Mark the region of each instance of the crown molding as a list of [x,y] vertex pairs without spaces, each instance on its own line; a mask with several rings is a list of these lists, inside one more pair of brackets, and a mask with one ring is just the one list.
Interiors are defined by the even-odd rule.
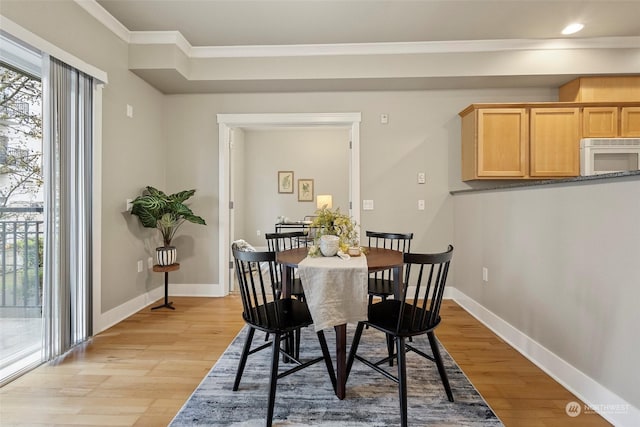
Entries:
[[131,33],[125,26],[107,11],[95,0],[73,0],[82,8],[125,42],[130,43]]
[[329,44],[283,45],[208,46],[194,46],[178,31],[130,31],[94,0],[75,0],[76,3],[127,43],[143,45],[158,45],[175,44],[188,58],[237,58],[282,57],[335,56],[382,55],[489,52],[537,50],[582,49],[608,49],[627,48],[636,49],[640,44],[640,37],[563,38],[559,39],[520,39],[402,42]]

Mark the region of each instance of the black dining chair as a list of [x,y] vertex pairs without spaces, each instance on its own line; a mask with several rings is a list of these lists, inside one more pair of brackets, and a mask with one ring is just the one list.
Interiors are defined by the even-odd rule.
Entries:
[[[372,247],[396,250],[405,253],[410,252],[411,244],[413,237],[413,233],[396,233],[386,232],[366,231],[366,235],[368,239],[368,246]],[[374,297],[378,297],[383,300],[395,295],[395,286],[393,280],[393,269],[379,271],[370,273],[368,281],[368,285],[369,305],[373,304]],[[387,341],[389,357],[393,354],[394,343],[392,338],[388,337]],[[389,365],[393,367],[393,359],[389,358]]]
[[[232,245],[236,273],[243,305],[243,318],[249,328],[241,356],[232,391],[237,391],[249,356],[268,347],[272,349],[266,426],[272,426],[277,382],[279,379],[324,360],[335,391],[336,383],[335,374],[323,330],[317,332],[322,356],[303,362],[294,355],[293,338],[294,334],[304,327],[310,326],[313,322],[306,303],[292,298],[276,298],[273,285],[276,279],[279,268],[275,261],[275,252],[252,252],[242,251]],[[274,338],[270,341],[252,349],[252,341],[256,330],[264,331]],[[280,353],[295,366],[279,372]],[[310,396],[314,390],[308,390]],[[301,388],[300,393],[305,393]],[[284,347],[280,344],[284,342]]]
[[[442,382],[449,401],[453,403],[454,399],[442,360],[434,330],[442,322],[439,314],[450,263],[453,253],[453,246],[449,245],[447,251],[442,253],[428,254],[404,253],[403,257],[405,266],[404,279],[400,298],[384,300],[369,306],[368,320],[359,322],[355,332],[347,363],[347,377],[356,359],[390,379],[398,383],[401,423],[403,427],[408,426],[406,353],[412,351],[425,358],[435,362]],[[365,326],[376,329],[395,339],[397,351],[389,357],[373,362],[358,354],[359,343]],[[406,342],[407,338],[426,334],[431,348],[432,356]],[[381,367],[391,358],[397,359],[397,377]],[[416,288],[409,289],[410,283]]]
[[[296,231],[292,232],[265,233],[265,239],[266,239],[269,251],[276,252],[302,247],[307,247],[308,243],[307,237],[307,233],[303,231]],[[304,300],[304,293],[301,281],[294,274],[294,279],[291,288],[291,295],[296,297],[297,299]],[[275,286],[276,295],[279,299],[282,291],[282,268],[278,272],[277,278]]]
[[[386,232],[366,231],[366,235],[368,239],[368,246],[371,247],[391,249],[406,253],[410,252],[411,242],[413,238],[413,233],[392,233]],[[372,305],[374,297],[380,297],[383,301],[395,294],[393,280],[392,269],[388,269],[371,273],[369,277],[368,287],[369,301],[369,305]]]

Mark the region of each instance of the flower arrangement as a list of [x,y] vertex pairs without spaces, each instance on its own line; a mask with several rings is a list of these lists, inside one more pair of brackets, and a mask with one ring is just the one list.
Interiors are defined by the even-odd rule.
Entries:
[[321,255],[319,247],[319,240],[324,235],[336,235],[339,239],[340,250],[347,254],[349,246],[359,246],[359,236],[356,222],[349,216],[340,212],[339,207],[334,210],[323,208],[316,211],[316,216],[310,225],[310,229],[315,231],[314,240],[314,244],[309,248],[309,256],[316,256]]

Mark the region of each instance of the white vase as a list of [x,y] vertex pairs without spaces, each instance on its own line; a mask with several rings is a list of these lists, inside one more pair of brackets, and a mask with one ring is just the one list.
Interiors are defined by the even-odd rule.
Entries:
[[169,246],[165,247],[156,247],[156,254],[157,264],[161,266],[166,266],[171,265],[176,263],[177,255],[177,249],[173,246]]
[[339,249],[339,237],[334,235],[323,235],[320,239],[320,245],[319,243],[320,250],[324,257],[328,257],[335,256]]

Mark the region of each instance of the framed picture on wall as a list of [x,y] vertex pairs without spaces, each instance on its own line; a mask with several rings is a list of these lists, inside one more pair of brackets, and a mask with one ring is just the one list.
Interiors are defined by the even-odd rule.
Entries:
[[314,199],[314,179],[298,179],[298,201],[305,202],[312,202]]
[[294,171],[278,171],[278,193],[294,193],[294,188],[293,186],[294,182]]

